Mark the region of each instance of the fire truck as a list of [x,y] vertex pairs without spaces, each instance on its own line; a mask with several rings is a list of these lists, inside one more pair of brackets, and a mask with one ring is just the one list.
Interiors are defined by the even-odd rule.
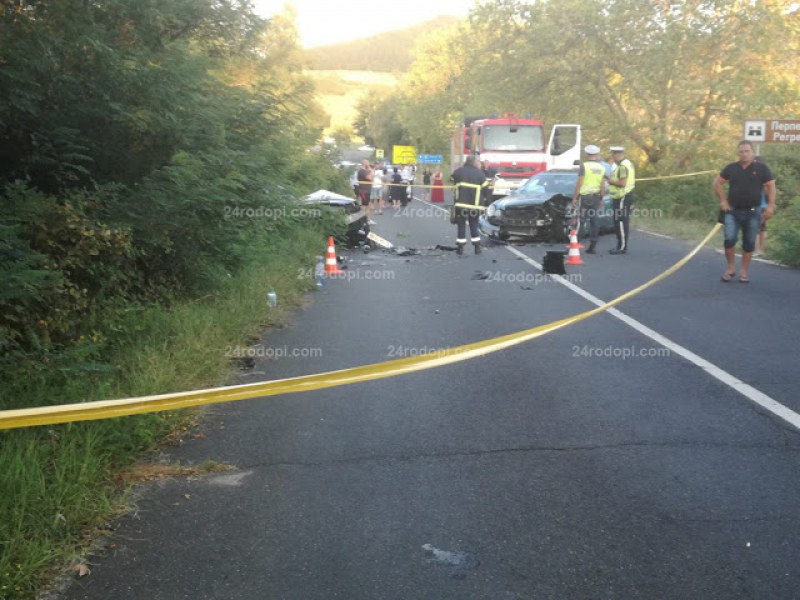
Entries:
[[574,124],[556,124],[550,131],[549,142],[545,143],[544,124],[528,115],[522,117],[508,113],[501,116],[481,117],[466,117],[463,124],[455,128],[451,142],[451,158],[453,171],[463,164],[465,159],[471,155],[482,161],[487,161],[496,173],[493,190],[493,199],[504,197],[536,173],[555,168],[571,169],[578,165],[581,157],[581,126]]

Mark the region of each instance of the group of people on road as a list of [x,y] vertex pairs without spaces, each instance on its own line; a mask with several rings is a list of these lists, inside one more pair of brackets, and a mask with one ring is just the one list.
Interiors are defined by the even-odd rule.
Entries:
[[402,169],[398,166],[388,167],[381,163],[371,164],[368,159],[364,159],[359,168],[351,175],[351,183],[356,198],[364,208],[370,225],[378,224],[371,218],[374,213],[381,214],[390,201],[393,207],[405,206],[410,199],[408,187],[414,183],[416,168],[412,165],[405,165]]
[[[742,256],[738,279],[741,283],[749,283],[749,267],[755,250],[762,250],[768,220],[774,215],[776,194],[774,177],[768,166],[756,156],[751,142],[743,140],[738,143],[738,161],[727,164],[719,173],[714,183],[714,190],[720,205],[720,221],[724,226],[724,245],[727,267],[721,278],[724,283],[735,278],[735,250],[740,230],[742,234]],[[583,222],[588,229],[589,245],[585,253],[595,254],[599,233],[599,218],[603,213],[603,199],[608,189],[613,203],[613,220],[617,245],[608,252],[613,255],[627,254],[629,247],[629,228],[636,184],[636,168],[626,156],[624,146],[610,146],[610,162],[602,161],[600,147],[591,144],[584,147],[585,159],[580,165],[572,199],[576,221],[573,228],[578,229]],[[451,220],[457,226],[456,253],[463,256],[465,245],[471,241],[476,255],[482,252],[478,218],[491,202],[495,170],[486,162],[481,163],[475,156],[470,156],[450,176],[455,188]],[[354,191],[365,209],[369,225],[375,225],[372,219],[373,209],[381,215],[390,200],[393,207],[405,206],[409,199],[406,186],[413,183],[415,175],[413,166],[385,168],[381,163],[373,165],[365,159],[353,178]],[[444,178],[439,167],[433,172],[426,166],[422,179],[424,199],[436,203],[444,202]]]
[[440,167],[437,165],[436,170],[432,173],[430,167],[426,166],[423,170],[422,181],[422,196],[423,200],[436,203],[440,203],[444,202],[444,178]]
[[[618,245],[608,252],[615,255],[626,254],[628,250],[629,228],[635,182],[635,166],[624,156],[624,146],[610,146],[612,157],[610,163],[600,162],[600,148],[595,145],[587,145],[584,149],[586,160],[580,164],[578,178],[571,202],[580,221],[588,224],[590,244],[585,253],[595,254],[599,231],[599,218],[602,213],[603,201],[607,185],[613,204],[613,221]],[[580,226],[576,222],[575,229]]]
[[[735,276],[735,250],[740,230],[742,234],[742,256],[738,279],[741,283],[749,283],[749,268],[754,251],[762,252],[768,221],[775,213],[776,190],[774,178],[768,166],[756,156],[751,142],[742,139],[738,145],[739,160],[725,166],[715,180],[714,189],[720,204],[720,221],[724,226],[724,247],[727,267],[722,276],[722,282],[730,282]],[[581,163],[572,201],[577,218],[588,226],[589,245],[585,253],[595,254],[599,231],[599,218],[602,213],[604,196],[607,188],[613,203],[613,221],[617,244],[608,252],[613,255],[627,254],[629,247],[629,229],[636,182],[636,170],[632,162],[626,158],[624,146],[610,146],[611,161],[600,161],[600,147],[588,144],[584,149],[586,159]],[[495,174],[486,162],[481,164],[474,156],[469,156],[463,165],[453,172],[451,179],[455,186],[455,199],[451,220],[457,225],[456,254],[463,255],[465,245],[470,241],[476,254],[481,254],[481,239],[479,231],[479,217],[491,201],[491,184]]]
[[[755,251],[762,252],[768,221],[774,215],[776,194],[774,178],[768,166],[756,156],[751,141],[743,140],[738,143],[738,161],[727,164],[719,173],[714,183],[714,190],[720,204],[720,221],[724,227],[724,248],[727,267],[721,278],[723,282],[729,282],[736,276],[735,263],[735,252],[740,230],[742,239],[742,253],[738,282],[749,283],[749,267]],[[612,159],[610,173],[600,161],[600,149],[593,144],[583,148],[587,158],[581,165],[572,201],[582,220],[588,223],[590,244],[585,253],[594,254],[598,237],[598,216],[602,208],[607,182],[612,200],[617,246],[610,250],[610,254],[624,254],[628,251],[629,224],[636,178],[634,165],[625,157],[623,146],[611,146]]]
[[[350,181],[355,196],[365,209],[369,225],[377,224],[372,219],[373,214],[381,214],[390,202],[392,207],[397,208],[404,206],[410,201],[412,195],[409,186],[413,186],[416,178],[416,169],[415,165],[391,166],[380,163],[371,164],[368,159],[364,159],[359,168],[352,173]],[[423,170],[422,181],[422,191],[424,200],[436,203],[444,203],[444,176],[439,165],[432,173],[428,166]]]

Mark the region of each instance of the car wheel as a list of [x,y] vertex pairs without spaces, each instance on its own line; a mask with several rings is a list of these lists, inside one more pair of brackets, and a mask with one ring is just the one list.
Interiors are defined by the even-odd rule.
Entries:
[[563,228],[557,227],[553,227],[548,233],[546,237],[547,242],[555,244],[566,243],[569,241],[569,232]]

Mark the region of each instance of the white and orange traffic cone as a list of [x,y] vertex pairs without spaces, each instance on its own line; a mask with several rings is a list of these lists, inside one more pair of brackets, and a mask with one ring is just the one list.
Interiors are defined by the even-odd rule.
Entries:
[[581,265],[585,264],[580,257],[580,245],[577,238],[577,231],[573,229],[570,232],[569,238],[570,242],[568,246],[568,254],[567,261],[563,264],[570,265]]
[[329,236],[328,247],[325,263],[325,275],[336,274],[340,274],[344,272],[340,268],[339,270],[334,244],[334,240],[333,236]]

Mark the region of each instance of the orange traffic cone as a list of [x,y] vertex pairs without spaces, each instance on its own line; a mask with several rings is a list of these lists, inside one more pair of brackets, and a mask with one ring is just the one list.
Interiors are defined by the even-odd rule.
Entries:
[[568,246],[568,256],[567,261],[563,264],[570,265],[581,265],[586,264],[581,260],[580,253],[580,245],[577,239],[577,231],[573,229],[570,232],[570,242]]
[[334,274],[340,274],[344,272],[339,269],[334,244],[334,240],[333,236],[330,236],[328,242],[328,247],[325,264],[325,275]]

